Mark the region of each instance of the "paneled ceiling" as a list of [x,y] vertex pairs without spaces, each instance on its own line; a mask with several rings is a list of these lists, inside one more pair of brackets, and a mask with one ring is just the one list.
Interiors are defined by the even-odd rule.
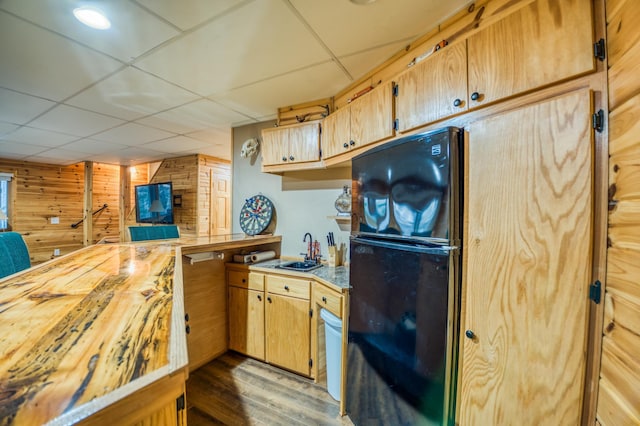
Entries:
[[[379,0],[363,6],[345,0],[0,0],[0,158],[66,165],[82,161],[132,165],[196,153],[231,159],[231,128],[275,118],[279,107],[332,96],[467,4],[468,0]],[[109,30],[94,30],[76,21],[71,10],[81,5],[92,5],[104,11],[113,24]]]

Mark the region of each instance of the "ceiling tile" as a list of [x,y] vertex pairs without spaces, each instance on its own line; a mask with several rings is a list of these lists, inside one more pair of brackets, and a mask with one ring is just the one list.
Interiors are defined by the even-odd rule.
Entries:
[[344,72],[333,62],[331,61],[299,71],[288,74],[213,96],[219,102],[253,117],[264,117],[277,113],[278,107],[292,105],[332,96],[350,83]]
[[329,55],[292,12],[282,0],[263,0],[255,1],[228,14],[171,43],[137,62],[136,66],[202,95],[208,95],[241,86],[328,59]]
[[388,44],[387,45],[355,54],[342,57],[339,58],[340,62],[344,65],[354,79],[358,79],[379,65],[383,63],[395,54],[403,49],[406,43],[402,42]]
[[40,114],[54,106],[56,103],[39,98],[0,88],[0,121],[18,124],[25,124]]
[[111,142],[107,143],[91,139],[86,138],[64,145],[64,149],[71,150],[83,153],[90,154],[102,154],[122,150],[127,148],[127,146]]
[[197,96],[185,90],[151,75],[131,67],[127,67],[65,102],[67,104],[102,113],[130,121],[193,101]]
[[91,135],[122,124],[122,120],[64,105],[58,105],[58,106],[30,123],[33,127],[71,134],[82,137]]
[[92,138],[98,140],[117,143],[129,146],[138,146],[150,142],[174,136],[174,134],[166,131],[134,123],[127,123],[104,132],[93,135]]
[[0,141],[0,154],[3,158],[10,154],[15,155],[20,155],[24,156],[36,154],[46,151],[49,149],[48,147],[10,141],[6,141],[2,140],[4,141]]
[[0,122],[0,140],[1,140],[19,128],[19,126],[12,123]]
[[242,120],[246,120],[248,117],[232,110],[209,99],[202,99],[152,116],[143,118],[136,122],[155,127],[176,133],[187,133],[208,128],[214,125],[225,125],[231,128],[231,123]]
[[[52,148],[35,155],[41,159],[45,158],[49,160],[57,160],[64,161],[64,164],[74,164],[81,161],[84,161],[85,157],[85,154],[74,151],[57,148]],[[31,161],[36,161],[29,157],[28,160]]]
[[120,159],[119,164],[129,164],[134,165],[156,161],[160,161],[167,157],[167,153],[164,152],[154,151],[148,148],[141,148],[131,147],[123,150],[115,151],[111,154],[118,157]]
[[7,136],[5,139],[12,142],[19,143],[24,143],[48,147],[59,147],[79,138],[76,136],[59,133],[47,130],[38,129],[32,127],[24,126]]
[[[134,3],[127,0],[91,1],[58,0],[54,1],[30,0],[2,0],[1,7],[30,21],[119,59],[124,62],[128,62],[146,52],[161,43],[179,34],[178,30],[152,15]],[[101,10],[111,20],[111,28],[104,30],[93,29],[79,22],[73,15],[73,9],[81,4],[94,6]]]
[[208,143],[183,136],[177,136],[170,138],[145,144],[143,148],[149,148],[168,153],[186,152],[193,153],[198,153],[200,148],[204,148],[209,146]]
[[191,28],[223,13],[233,7],[246,2],[246,0],[217,0],[213,2],[210,0],[182,0],[178,1],[172,0],[134,0],[139,4],[151,10],[173,24],[184,30]]
[[446,1],[434,0],[403,0],[401,5],[396,1],[382,0],[366,5],[357,5],[345,0],[325,0],[321,1],[289,0],[336,56],[351,54],[397,41],[414,39],[432,29],[440,22],[452,15],[468,4],[469,0],[450,0]]
[[190,133],[184,136],[186,136],[213,145],[214,144],[228,144],[232,142],[233,136],[231,126],[227,127],[214,127]]
[[121,63],[71,41],[18,19],[4,12],[0,12],[0,53],[3,59],[0,63],[0,87],[10,88],[17,91],[56,101],[62,100],[77,92],[121,67]]

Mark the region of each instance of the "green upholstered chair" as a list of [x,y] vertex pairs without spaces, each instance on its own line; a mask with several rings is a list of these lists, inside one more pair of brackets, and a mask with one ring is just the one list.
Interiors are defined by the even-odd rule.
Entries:
[[153,226],[130,226],[129,230],[131,241],[142,241],[146,240],[169,239],[180,238],[178,225],[155,225]]
[[28,248],[21,235],[16,232],[4,232],[0,234],[0,278],[13,274],[30,267],[31,265]]

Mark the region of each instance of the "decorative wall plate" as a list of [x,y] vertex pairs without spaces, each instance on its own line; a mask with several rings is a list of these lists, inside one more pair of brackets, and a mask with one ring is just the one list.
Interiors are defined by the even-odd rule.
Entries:
[[266,197],[260,194],[251,197],[245,201],[240,213],[240,224],[242,231],[251,236],[259,234],[265,230],[269,225],[273,216],[273,203]]

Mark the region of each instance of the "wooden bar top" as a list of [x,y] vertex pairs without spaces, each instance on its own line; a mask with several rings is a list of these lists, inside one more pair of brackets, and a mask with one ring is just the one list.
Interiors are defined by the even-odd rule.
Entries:
[[188,363],[186,348],[181,263],[175,260],[184,250],[194,252],[200,250],[233,248],[273,241],[280,241],[280,237],[246,238],[242,235],[131,243],[94,245],[34,267],[0,280],[0,425],[69,424],[81,420],[163,377],[185,369]]

